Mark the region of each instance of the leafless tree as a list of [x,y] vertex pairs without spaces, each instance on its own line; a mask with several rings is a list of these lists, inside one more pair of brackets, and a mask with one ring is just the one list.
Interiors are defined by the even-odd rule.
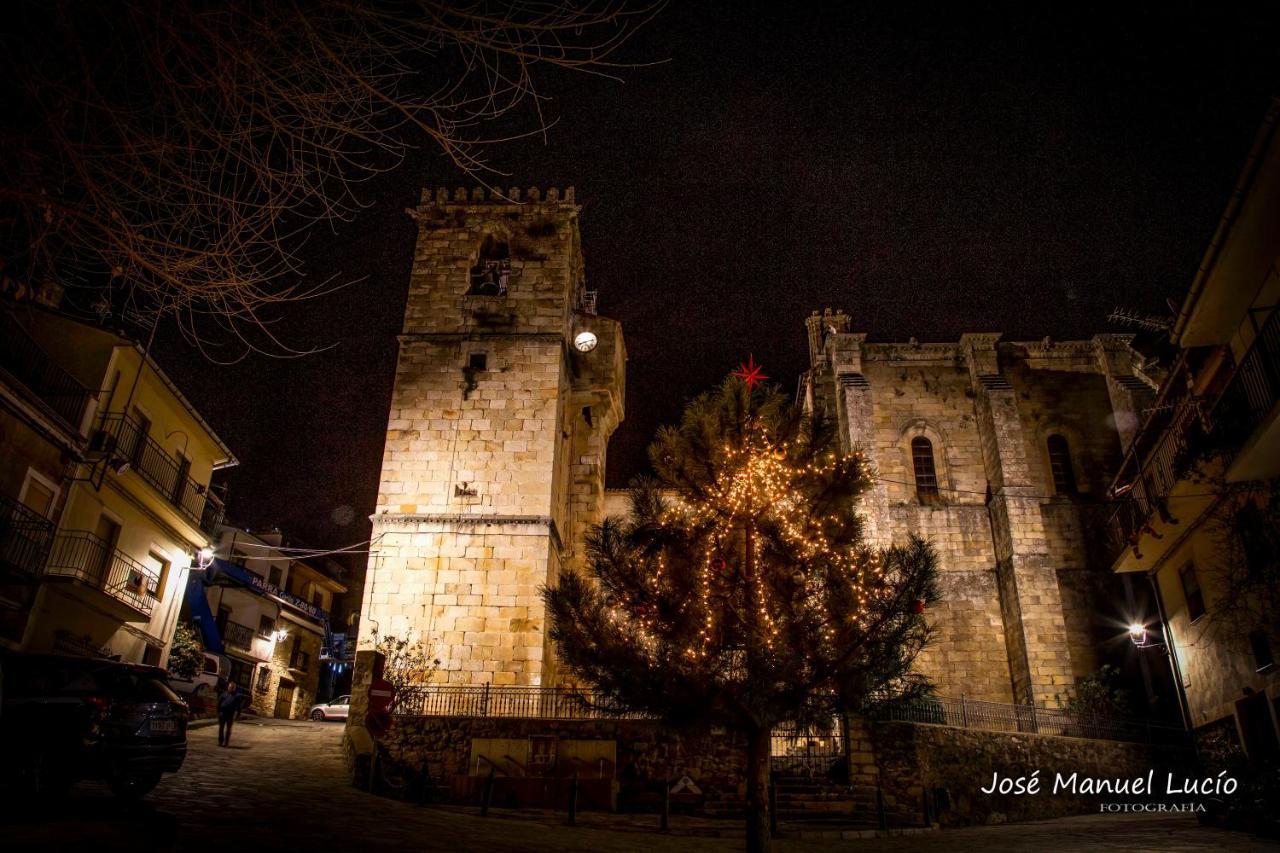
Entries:
[[174,317],[188,339],[203,347],[211,323],[231,332],[247,348],[287,353],[290,347],[270,329],[270,305],[316,297],[334,283],[304,281],[297,249],[316,223],[349,219],[360,207],[359,182],[398,164],[412,146],[433,146],[480,184],[498,182],[485,157],[493,142],[548,130],[539,77],[548,68],[611,76],[627,66],[616,59],[618,49],[661,9],[666,0],[472,0],[468,2],[325,0],[321,2],[200,2],[196,0],[130,0],[97,4],[67,0],[24,0],[4,28],[6,118],[0,131],[0,259],[6,279],[57,289],[88,288],[115,312]]

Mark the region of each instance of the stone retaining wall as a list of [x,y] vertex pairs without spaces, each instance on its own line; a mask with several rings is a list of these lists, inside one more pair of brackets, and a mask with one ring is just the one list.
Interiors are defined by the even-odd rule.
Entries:
[[[1189,752],[1140,744],[1045,735],[981,731],[902,722],[874,721],[861,724],[866,736],[863,745],[872,744],[875,771],[879,776],[892,822],[918,820],[923,811],[924,791],[947,790],[951,807],[937,816],[943,825],[961,825],[1044,819],[1097,812],[1102,802],[1157,802],[1162,797],[1089,796],[1052,793],[1055,774],[1111,779],[1140,777],[1154,769],[1159,791],[1164,769],[1179,766],[1191,758]],[[993,773],[1011,777],[1027,776],[1040,769],[1041,793],[1034,796],[983,794],[980,789],[991,787]],[[871,773],[865,752],[855,757],[854,773]]]
[[[1184,756],[1180,752],[1154,750],[1146,745],[1053,736],[975,731],[942,726],[851,719],[845,761],[834,769],[828,780],[848,793],[851,814],[870,811],[879,786],[890,827],[918,826],[924,822],[924,792],[945,788],[951,805],[935,817],[946,826],[1049,818],[1097,812],[1100,802],[1124,802],[1124,797],[1050,794],[1055,773],[1115,779],[1143,776],[1154,766],[1161,780],[1161,768],[1175,766]],[[557,744],[610,741],[616,757],[615,807],[621,810],[656,810],[663,784],[688,774],[704,793],[681,804],[706,813],[731,813],[740,808],[745,790],[745,739],[731,732],[675,730],[654,722],[630,720],[544,720],[519,718],[399,717],[381,744],[391,755],[414,768],[424,767],[453,802],[477,802],[488,765],[474,759],[474,739],[506,739],[517,744],[536,738],[554,738]],[[990,786],[993,771],[1005,776],[1023,776],[1041,770],[1042,793],[1036,796],[986,795],[979,788]],[[507,778],[503,791],[518,784]],[[592,775],[583,763],[583,779]],[[861,813],[861,818],[874,820],[876,815]]]

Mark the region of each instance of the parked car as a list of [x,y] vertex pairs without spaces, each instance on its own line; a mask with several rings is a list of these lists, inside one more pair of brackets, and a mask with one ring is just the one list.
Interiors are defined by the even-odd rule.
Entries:
[[117,796],[131,799],[143,796],[157,785],[164,773],[177,772],[186,756],[187,704],[169,688],[165,671],[157,667],[106,660],[57,655],[7,653],[0,657],[0,678],[4,688],[0,702],[0,748],[11,771],[0,782],[18,787],[18,794],[59,794],[81,779],[104,779]]
[[169,687],[180,694],[189,694],[203,698],[211,697],[216,694],[219,683],[224,680],[229,670],[229,666],[224,658],[209,652],[204,652],[201,670],[195,676],[193,680],[170,678]]
[[342,695],[326,703],[315,704],[310,711],[310,718],[317,721],[330,720],[347,720],[350,702],[350,695]]

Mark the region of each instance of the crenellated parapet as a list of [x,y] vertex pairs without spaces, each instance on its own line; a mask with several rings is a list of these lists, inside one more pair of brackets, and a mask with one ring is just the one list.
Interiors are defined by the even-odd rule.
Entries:
[[460,187],[452,189],[444,187],[424,188],[421,197],[421,205],[449,205],[489,203],[494,204],[575,204],[575,188],[571,186],[562,189],[550,186],[545,191],[535,186],[525,189],[514,187],[505,189],[477,187],[470,188]]

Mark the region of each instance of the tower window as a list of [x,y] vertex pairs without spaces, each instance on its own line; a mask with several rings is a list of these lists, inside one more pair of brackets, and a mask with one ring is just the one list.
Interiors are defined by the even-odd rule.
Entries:
[[1047,442],[1047,446],[1053,483],[1056,493],[1062,495],[1069,495],[1076,494],[1077,488],[1068,443],[1065,437],[1059,434],[1049,435]]
[[496,296],[506,296],[511,270],[509,248],[506,242],[496,239],[491,235],[487,235],[482,243],[477,263],[470,271],[470,287],[467,295]]
[[922,503],[936,503],[939,498],[938,482],[932,444],[928,438],[921,436],[917,436],[911,440],[911,450],[917,496]]
[[483,371],[487,370],[487,354],[483,353],[470,353],[468,363],[468,368],[473,371]]

